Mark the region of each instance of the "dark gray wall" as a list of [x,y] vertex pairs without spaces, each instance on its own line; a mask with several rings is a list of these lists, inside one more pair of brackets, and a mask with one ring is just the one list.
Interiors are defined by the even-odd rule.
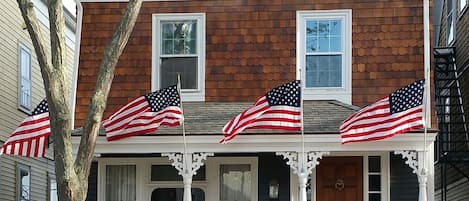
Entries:
[[390,171],[390,195],[391,201],[414,201],[418,200],[418,182],[416,174],[412,173],[412,169],[407,165],[400,155],[396,155],[390,152],[390,164],[391,162]]
[[[290,201],[290,168],[282,158],[281,156],[277,156],[273,153],[259,153],[258,176],[258,201]],[[269,183],[273,178],[279,182],[279,198],[275,200],[269,199]]]
[[88,180],[88,190],[87,197],[86,201],[97,201],[97,188],[98,170],[98,163],[96,162],[92,162],[90,170],[90,172]]

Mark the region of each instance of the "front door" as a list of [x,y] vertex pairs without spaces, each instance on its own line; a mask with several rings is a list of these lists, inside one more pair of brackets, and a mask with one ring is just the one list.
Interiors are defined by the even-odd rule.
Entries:
[[363,159],[360,155],[356,157],[326,157],[320,161],[320,163],[316,168],[316,183],[317,201],[363,201]]

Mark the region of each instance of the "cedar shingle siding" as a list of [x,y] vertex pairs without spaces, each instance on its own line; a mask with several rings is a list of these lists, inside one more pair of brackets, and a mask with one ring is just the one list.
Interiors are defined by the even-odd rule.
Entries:
[[[423,77],[423,61],[422,2],[418,0],[406,1],[387,1],[343,0],[323,1],[316,0],[304,1],[227,1],[216,0],[212,1],[188,1],[144,2],[133,34],[117,65],[105,117],[130,100],[151,90],[152,54],[152,14],[161,13],[206,13],[205,101],[209,102],[218,101],[253,101],[259,96],[276,85],[295,79],[296,63],[296,11],[307,10],[352,9],[352,104],[362,106],[375,101],[396,89]],[[76,109],[76,126],[82,126],[88,106],[89,97],[94,89],[97,71],[102,58],[104,47],[109,40],[126,6],[125,3],[83,3],[84,11]]]

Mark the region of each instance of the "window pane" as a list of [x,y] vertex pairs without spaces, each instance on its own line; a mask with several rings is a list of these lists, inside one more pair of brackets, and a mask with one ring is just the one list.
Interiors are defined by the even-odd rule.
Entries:
[[57,184],[56,179],[52,178],[51,177],[49,186],[50,190],[49,192],[50,200],[51,201],[58,201],[57,188]]
[[19,200],[22,201],[29,201],[30,199],[30,183],[31,177],[29,168],[19,168],[19,186],[20,190],[19,195]]
[[161,35],[162,41],[161,52],[166,55],[171,54],[197,54],[196,48],[197,28],[196,24],[196,20],[188,20],[186,21],[165,21],[161,22]]
[[379,175],[369,175],[369,191],[380,191],[381,183],[381,176]]
[[381,195],[378,193],[370,193],[369,196],[369,201],[381,201]]
[[380,156],[370,156],[368,157],[369,165],[369,172],[372,173],[379,173],[381,169],[380,166]]
[[220,180],[221,178],[220,187],[220,201],[250,201],[251,197],[251,174],[250,165],[246,164],[242,165],[220,165]]
[[[151,181],[182,181],[182,176],[178,174],[178,171],[173,166],[169,165],[152,165],[151,170]],[[193,180],[196,181],[204,181],[205,179],[205,166],[201,166],[196,175],[193,176]]]
[[106,201],[136,201],[136,165],[107,165],[106,168]]
[[342,55],[310,55],[306,57],[306,87],[341,87],[342,83]]
[[30,99],[31,93],[31,82],[30,78],[31,64],[31,57],[30,53],[21,47],[20,50],[20,105],[28,109],[31,107],[31,103]]
[[161,70],[160,74],[161,82],[161,88],[164,88],[173,85],[177,84],[177,76],[180,72],[181,80],[181,89],[197,89],[198,87],[197,82],[198,78],[197,69],[197,57],[172,57],[170,58],[161,58]]
[[342,34],[341,29],[342,31],[342,27],[341,20],[330,20],[330,32],[331,36],[341,36]]
[[[184,188],[161,188],[159,189],[155,189],[152,193],[151,197],[151,201],[183,201]],[[192,188],[191,191],[192,196],[192,201],[204,201],[205,199],[205,194],[203,190],[199,188]]]

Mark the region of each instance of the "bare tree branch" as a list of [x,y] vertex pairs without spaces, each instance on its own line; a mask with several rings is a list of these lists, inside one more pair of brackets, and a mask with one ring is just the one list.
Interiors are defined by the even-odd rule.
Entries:
[[120,22],[110,42],[105,50],[103,58],[98,75],[95,90],[91,98],[87,116],[85,123],[77,157],[75,163],[75,170],[81,175],[88,175],[95,148],[96,140],[99,131],[103,113],[105,109],[107,100],[114,74],[114,70],[120,56],[129,39],[138,16],[142,2],[142,0],[130,0],[127,6],[125,13]]

